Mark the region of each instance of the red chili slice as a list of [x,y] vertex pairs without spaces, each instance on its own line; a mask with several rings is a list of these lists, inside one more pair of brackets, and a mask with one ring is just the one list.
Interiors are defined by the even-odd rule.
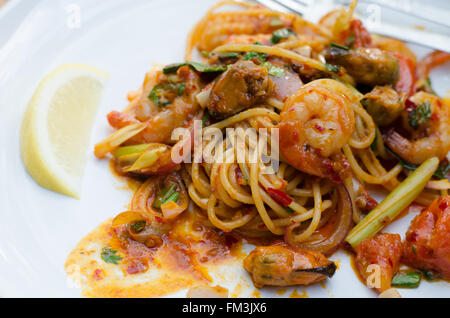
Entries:
[[292,203],[293,199],[284,192],[280,190],[272,188],[268,188],[267,191],[270,196],[276,201],[284,207],[286,208],[287,207]]

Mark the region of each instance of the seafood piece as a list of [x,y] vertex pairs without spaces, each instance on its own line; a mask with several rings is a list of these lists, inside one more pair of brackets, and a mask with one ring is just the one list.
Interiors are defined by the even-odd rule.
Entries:
[[309,285],[332,277],[336,270],[336,265],[319,252],[310,251],[298,249],[285,244],[256,247],[244,261],[244,268],[251,274],[255,287],[260,288],[266,285],[275,286]]
[[403,124],[403,129],[410,133],[409,138],[402,136],[396,130],[391,129],[384,134],[384,139],[389,148],[402,158],[407,161],[414,164],[420,164],[429,158],[434,157],[444,160],[450,150],[450,108],[448,104],[442,102],[437,96],[422,91],[417,93],[410,99],[411,103],[402,114]]
[[405,237],[403,255],[403,263],[422,270],[434,271],[438,273],[445,279],[450,279],[450,197],[449,195],[436,199],[432,204],[413,219]]
[[202,85],[198,74],[188,66],[184,66],[179,68],[176,74],[163,75],[161,71],[153,72],[147,76],[139,95],[133,99],[127,112],[122,112],[114,111],[108,114],[107,118],[111,126],[117,129],[133,124],[142,122],[146,124],[146,128],[137,135],[129,140],[127,144],[154,143],[170,143],[172,131],[176,128],[185,126],[199,110],[199,106],[195,99],[195,95],[200,91]]
[[328,63],[339,65],[344,67],[350,76],[351,75],[357,83],[372,86],[380,85],[395,84],[399,77],[399,61],[393,56],[386,52],[376,48],[360,48],[353,50],[348,50],[336,47],[331,47],[325,56]]
[[301,171],[324,178],[330,178],[337,182],[341,181],[348,170],[348,165],[340,154],[341,148],[350,140],[355,128],[355,117],[352,103],[358,103],[357,99],[346,86],[334,80],[328,79],[321,79],[309,83],[301,88],[287,100],[283,109],[279,126],[280,132],[280,150],[289,163]]
[[267,69],[257,65],[250,61],[240,61],[230,66],[228,70],[222,74],[213,86],[207,106],[210,114],[216,117],[224,117],[232,115],[263,101],[268,96],[271,89],[271,83]]
[[[356,251],[355,264],[359,273],[366,283],[373,277],[375,279],[369,283],[376,285],[374,286],[379,293],[385,291],[391,288],[391,283],[392,279],[399,269],[401,256],[402,256],[402,245],[400,235],[384,233],[363,241],[357,246]],[[368,266],[377,264],[378,268],[372,267]],[[379,273],[379,278],[375,277]]]
[[376,124],[380,126],[387,126],[397,119],[405,107],[406,94],[397,92],[389,86],[376,86],[373,90],[364,96],[361,102],[365,108],[372,117]]

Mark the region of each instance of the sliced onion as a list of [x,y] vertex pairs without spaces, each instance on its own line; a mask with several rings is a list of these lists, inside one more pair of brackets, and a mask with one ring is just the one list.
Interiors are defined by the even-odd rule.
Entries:
[[353,210],[350,196],[347,190],[343,185],[339,185],[337,188],[339,199],[336,218],[335,227],[328,237],[300,243],[295,242],[293,230],[299,225],[297,224],[290,226],[286,229],[285,236],[285,241],[289,244],[303,249],[321,252],[326,255],[329,255],[333,253],[345,239],[349,231],[352,224],[352,218]]
[[161,144],[151,144],[150,146],[149,144],[149,149],[144,152],[136,161],[131,167],[125,170],[125,172],[130,172],[147,169],[157,162],[159,158],[162,153],[169,150],[169,147],[165,145]]
[[175,202],[171,201],[161,205],[161,210],[165,220],[170,220],[175,218],[179,215],[186,210],[187,206],[181,206],[179,205]]
[[114,228],[116,228],[122,225],[133,223],[146,220],[146,219],[140,212],[132,211],[127,211],[118,215],[113,219],[112,226]]
[[207,105],[209,101],[211,92],[212,91],[212,87],[210,88],[202,91],[196,95],[196,99],[202,108],[206,108]]

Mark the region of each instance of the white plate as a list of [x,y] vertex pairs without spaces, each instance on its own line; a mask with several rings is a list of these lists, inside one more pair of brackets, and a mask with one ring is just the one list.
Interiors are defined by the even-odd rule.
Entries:
[[[100,108],[92,138],[92,144],[111,132],[105,117],[110,110],[124,108],[127,102],[125,96],[128,91],[139,87],[146,72],[154,62],[169,63],[183,60],[187,32],[215,1],[207,0],[185,1],[179,0],[94,0],[46,0],[37,4],[7,44],[0,49],[0,263],[0,295],[24,297],[79,297],[80,291],[68,284],[64,270],[65,258],[78,241],[103,221],[122,211],[130,199],[131,193],[118,189],[123,185],[110,174],[107,160],[99,161],[91,154],[88,161],[81,200],[77,201],[42,189],[28,176],[21,162],[19,150],[19,135],[22,115],[35,88],[45,74],[64,63],[82,63],[92,65],[110,73],[111,77]],[[320,286],[313,286],[306,289],[309,297],[372,297],[376,295],[359,282],[350,266],[346,255],[338,253],[333,258],[341,262],[335,277],[328,282],[325,290]],[[401,290],[402,295],[409,297],[435,297],[450,296],[450,285],[444,282],[431,283],[423,282],[418,290]],[[450,86],[449,65],[433,73],[433,83],[442,95]],[[70,17],[66,5],[77,3],[81,11],[81,28],[68,28],[67,22]],[[412,214],[389,228],[394,232],[404,233],[411,218]],[[273,290],[262,290],[262,296],[278,296]]]

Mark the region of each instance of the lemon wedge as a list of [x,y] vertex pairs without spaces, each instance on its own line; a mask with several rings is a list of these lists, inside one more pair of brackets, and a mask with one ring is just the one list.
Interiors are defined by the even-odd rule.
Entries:
[[58,68],[42,80],[32,98],[23,117],[21,135],[21,153],[24,164],[28,172],[39,185],[50,190],[76,198],[80,198],[82,178],[86,162],[91,132],[105,83],[109,75],[92,67],[74,64],[69,64]]

